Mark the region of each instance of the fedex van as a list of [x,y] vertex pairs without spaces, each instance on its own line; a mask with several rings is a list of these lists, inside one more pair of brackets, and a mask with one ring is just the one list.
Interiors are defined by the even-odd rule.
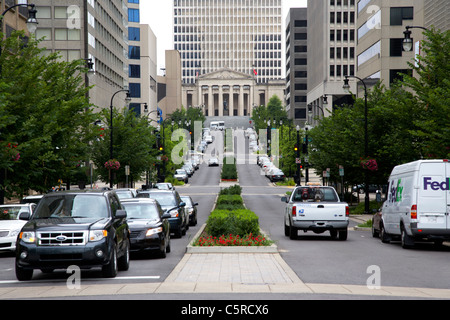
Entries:
[[450,165],[449,160],[421,160],[397,166],[393,170],[389,179],[389,186],[387,199],[383,205],[382,212],[382,219],[380,227],[380,237],[383,242],[388,242],[395,238],[400,238],[403,249],[413,247],[415,240],[434,241],[437,245],[450,238]]

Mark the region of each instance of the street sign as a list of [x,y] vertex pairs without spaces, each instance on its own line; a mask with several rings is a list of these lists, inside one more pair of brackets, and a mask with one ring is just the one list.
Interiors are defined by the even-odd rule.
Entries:
[[301,159],[300,158],[296,158],[295,162],[296,160],[296,164],[301,164]]
[[344,168],[341,164],[339,167],[339,174],[341,177],[344,176]]

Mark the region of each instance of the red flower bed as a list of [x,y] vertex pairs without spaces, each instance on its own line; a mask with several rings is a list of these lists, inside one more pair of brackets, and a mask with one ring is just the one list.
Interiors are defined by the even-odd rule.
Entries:
[[233,235],[231,234],[227,236],[223,235],[218,238],[211,236],[202,236],[197,239],[193,245],[196,246],[267,246],[272,244],[272,241],[268,240],[264,237],[262,235],[254,236],[250,234],[244,237],[240,237],[239,235]]

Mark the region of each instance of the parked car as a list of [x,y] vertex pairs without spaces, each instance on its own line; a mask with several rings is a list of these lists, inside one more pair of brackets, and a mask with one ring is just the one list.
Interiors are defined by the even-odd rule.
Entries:
[[194,174],[195,170],[191,164],[189,163],[185,163],[182,167],[182,169],[184,169],[188,175],[188,177],[190,177]]
[[210,135],[206,135],[204,139],[206,142],[207,143],[209,144],[213,142],[213,137]]
[[28,203],[26,204],[18,204],[0,205],[0,252],[5,251],[9,251],[14,252],[16,248],[16,241],[19,234],[22,228],[27,222],[19,219],[23,215],[27,215],[32,216],[36,205],[35,203]]
[[157,200],[161,206],[163,210],[171,214],[171,218],[169,218],[170,227],[171,233],[174,233],[176,237],[181,238],[186,232],[188,228],[188,218],[185,212],[184,208],[186,204],[182,201],[177,191],[171,190],[166,190],[150,189],[152,190],[143,191],[138,194],[138,198],[149,198]]
[[185,181],[183,182],[188,183],[188,177],[189,179],[187,172],[183,169],[177,169],[173,177],[179,181]]
[[169,212],[164,213],[164,212],[157,200],[145,198],[135,198],[133,199],[124,199],[121,202],[127,212],[127,220],[130,230],[130,237],[131,251],[140,252],[153,251],[157,251],[163,259],[165,258],[167,253],[170,252],[170,225],[168,219],[172,217]]
[[25,203],[33,203],[38,204],[41,199],[42,199],[43,195],[28,195],[30,196],[25,196],[21,201],[20,203],[24,204]]
[[208,166],[219,166],[219,159],[216,157],[211,157],[208,161]]
[[268,178],[269,178],[271,182],[278,181],[284,181],[285,177],[285,176],[284,172],[280,169],[275,167],[273,169],[269,170]]
[[[72,265],[76,265],[82,268],[102,267],[103,277],[116,277],[118,270],[128,270],[130,246],[129,229],[126,219],[127,215],[116,193],[111,190],[85,190],[83,191],[66,191],[47,194],[42,198],[30,220],[24,226],[19,235],[16,246],[16,276],[19,281],[31,280],[34,269],[39,269],[45,272],[50,272],[56,269],[65,269]],[[21,215],[21,219],[29,219],[30,216]]]
[[186,204],[185,209],[188,214],[189,219],[189,223],[192,227],[193,226],[197,225],[197,209],[198,203],[194,202],[190,196],[181,196],[181,198]]
[[119,189],[115,189],[115,191],[118,196],[120,200],[130,198],[134,198],[137,196],[137,192],[135,189],[129,188],[121,188]]
[[169,183],[163,182],[165,183],[156,183],[155,186],[156,189],[165,190],[175,190],[175,187],[171,184],[173,183]]

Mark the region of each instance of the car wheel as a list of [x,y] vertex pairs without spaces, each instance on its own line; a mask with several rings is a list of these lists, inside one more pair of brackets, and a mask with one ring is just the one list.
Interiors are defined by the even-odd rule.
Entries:
[[332,239],[334,240],[336,239],[338,235],[338,231],[336,230],[330,230],[330,234]]
[[104,278],[112,278],[116,277],[118,272],[117,255],[117,249],[115,244],[114,244],[109,263],[103,266],[102,269],[102,273]]
[[379,237],[383,244],[384,243],[390,243],[390,237],[386,232],[384,227],[382,223],[380,223],[380,226]]
[[130,243],[128,239],[127,238],[125,246],[126,245],[125,251],[122,257],[118,259],[118,270],[122,271],[126,271],[129,269],[130,255]]
[[414,246],[414,240],[407,234],[405,229],[402,224],[401,229],[401,244],[402,248],[406,249],[411,248]]
[[289,238],[292,240],[296,240],[298,235],[298,232],[296,228],[291,225],[291,224],[290,222],[289,229]]
[[339,240],[343,241],[347,240],[348,236],[348,230],[340,230],[339,233]]
[[15,268],[16,278],[20,281],[28,281],[32,279],[33,273],[33,269],[25,269],[21,267],[16,263]]

